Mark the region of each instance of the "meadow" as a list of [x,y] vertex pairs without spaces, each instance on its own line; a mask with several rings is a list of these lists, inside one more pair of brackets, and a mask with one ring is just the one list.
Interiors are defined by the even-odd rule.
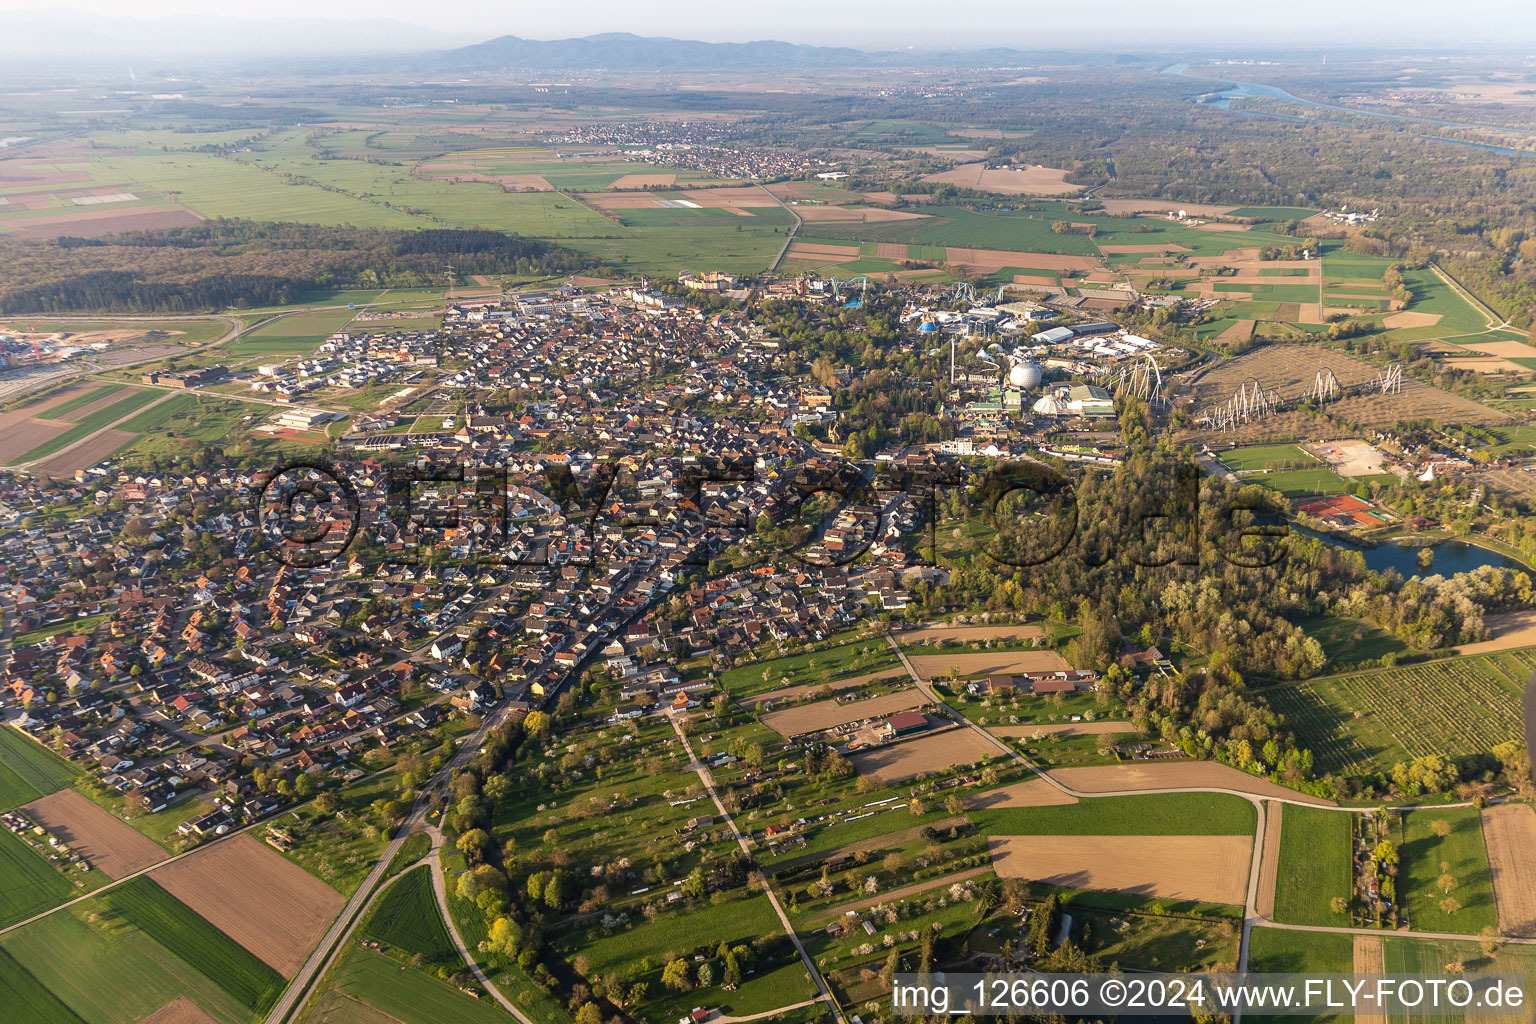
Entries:
[[1433,752],[1451,756],[1488,752],[1496,744],[1520,737],[1522,725],[1521,696],[1525,682],[1536,669],[1536,651],[1517,650],[1426,664],[1331,676],[1268,688],[1263,695],[1298,734],[1300,744],[1314,752],[1318,771],[1356,774],[1389,770],[1395,763]]
[[[1353,970],[1353,938],[1347,934],[1320,933],[1283,930],[1259,926],[1252,929],[1250,940],[1248,969],[1253,972],[1267,973],[1347,974]],[[1352,1015],[1292,1017],[1245,1014],[1244,1020],[1283,1022],[1304,1019],[1327,1022],[1346,1022],[1354,1019]]]
[[1226,212],[1226,217],[1247,218],[1265,221],[1303,220],[1314,215],[1319,211],[1306,208],[1284,207],[1243,207]]
[[892,669],[899,672],[899,661],[883,639],[871,638],[841,645],[824,647],[779,658],[737,666],[721,674],[720,685],[736,699],[758,695],[784,686],[820,684],[844,675],[859,675]]
[[1283,809],[1280,846],[1274,906],[1274,919],[1282,923],[1330,926],[1348,925],[1348,916],[1335,914],[1329,906],[1333,897],[1350,897],[1353,871],[1349,814],[1287,803]]
[[[1399,899],[1406,910],[1413,930],[1478,934],[1485,927],[1498,927],[1497,910],[1479,811],[1475,808],[1420,809],[1405,814],[1399,854],[1401,866],[1398,882]],[[1437,885],[1437,879],[1448,872],[1458,884],[1450,894],[1461,908],[1448,913],[1441,905],[1445,895]],[[1434,821],[1445,820],[1452,829],[1443,839],[1434,832]]]
[[103,897],[105,904],[129,923],[150,936],[172,953],[199,971],[243,1005],[259,1013],[268,1009],[282,991],[285,981],[279,974],[146,876],[140,876],[107,892]]
[[410,954],[420,954],[430,966],[445,966],[456,969],[462,964],[436,904],[430,872],[436,867],[430,864],[407,871],[390,885],[376,900],[362,929],[364,934],[386,945]]
[[1047,212],[982,213],[959,207],[932,206],[921,209],[928,219],[913,219],[871,223],[820,223],[815,226],[816,237],[837,241],[854,240],[878,242],[897,242],[933,246],[947,246],[1061,254],[1096,255],[1098,251],[1093,239],[1084,234],[1056,233],[1050,229],[1054,217]]

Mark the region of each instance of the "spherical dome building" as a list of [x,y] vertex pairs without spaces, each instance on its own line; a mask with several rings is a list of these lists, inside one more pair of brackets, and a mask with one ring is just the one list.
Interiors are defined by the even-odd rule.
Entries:
[[1012,387],[1022,390],[1031,390],[1039,386],[1042,381],[1042,371],[1040,366],[1031,360],[1025,359],[1013,360],[1009,375],[1009,380]]

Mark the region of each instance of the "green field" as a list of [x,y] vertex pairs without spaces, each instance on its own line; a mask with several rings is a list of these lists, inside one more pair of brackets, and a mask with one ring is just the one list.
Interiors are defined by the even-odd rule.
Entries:
[[107,906],[208,978],[243,1005],[259,1013],[267,1010],[282,992],[285,982],[279,974],[146,876],[141,876],[108,891],[103,898]]
[[1314,469],[1285,470],[1248,477],[1249,482],[1259,482],[1289,497],[1336,494],[1343,493],[1347,488],[1349,482],[1329,468],[1320,466]]
[[388,946],[413,954],[420,954],[429,965],[456,968],[462,964],[440,913],[432,889],[431,872],[436,866],[431,864],[408,871],[393,882],[377,899],[363,927],[364,934]]
[[1485,330],[1488,325],[1485,318],[1432,270],[1427,268],[1422,270],[1408,270],[1403,273],[1404,280],[1415,296],[1409,308],[1413,311],[1441,315],[1441,321],[1436,325],[1442,332],[1450,334],[1469,333]]
[[852,240],[879,242],[896,242],[932,246],[948,246],[1064,254],[1096,255],[1098,251],[1093,239],[1083,234],[1056,233],[1051,230],[1052,220],[1063,219],[1048,212],[982,213],[958,207],[933,206],[922,208],[927,219],[843,224],[832,222],[816,224],[815,231],[817,238],[837,243]]
[[0,829],[0,927],[12,925],[59,904],[71,897],[75,891],[70,882],[51,864],[8,830]]
[[[1347,974],[1353,970],[1353,940],[1351,935],[1281,930],[1259,926],[1251,931],[1248,969],[1252,972],[1263,973]],[[1266,1016],[1255,1014],[1244,1014],[1244,1020],[1273,1022],[1290,1022],[1302,1020],[1347,1022],[1355,1019],[1349,1014],[1326,1016]]]
[[[1398,850],[1401,864],[1398,886],[1399,898],[1408,914],[1411,927],[1417,931],[1477,934],[1488,925],[1497,928],[1497,910],[1479,810],[1475,808],[1422,809],[1404,814],[1403,842]],[[1453,913],[1446,913],[1441,906],[1444,895],[1435,883],[1447,871],[1459,883],[1450,896],[1462,905]],[[1453,830],[1443,839],[1433,832],[1433,821],[1445,820]]]
[[1291,220],[1304,220],[1318,213],[1315,209],[1287,207],[1243,207],[1226,212],[1226,216],[1232,217],[1257,219],[1270,221]]
[[1318,616],[1296,622],[1302,629],[1321,643],[1328,658],[1327,668],[1336,673],[1357,667],[1376,667],[1374,662],[1389,654],[1402,658],[1418,653],[1393,634],[1368,622],[1335,616]]
[[17,461],[22,464],[40,459],[59,451],[159,398],[164,397],[164,393],[154,389],[138,388],[129,395],[80,419],[70,429],[23,454]]
[[[512,1019],[490,998],[476,999],[418,969],[403,967],[391,958],[354,946],[345,955],[330,977],[330,988],[319,995],[315,1013],[306,1018],[312,1024],[331,1022],[338,1024],[377,1024],[385,1019],[380,1014],[408,1024],[434,1024],[439,1021],[457,1024],[506,1024]],[[358,1012],[355,1001],[376,1012]]]
[[80,1018],[4,951],[0,949],[0,993],[3,997],[7,1019],[30,1024],[82,1024]]
[[[1504,945],[1491,956],[1483,952],[1479,944],[1471,942],[1390,935],[1383,939],[1383,968],[1389,974],[1441,975],[1447,972],[1448,965],[1459,964],[1468,975],[1485,973],[1526,974],[1527,984],[1536,977],[1536,950],[1527,945]],[[1503,1016],[1454,1014],[1433,1016],[1423,1013],[1389,1015],[1389,1024],[1459,1024],[1464,1020],[1487,1024],[1504,1021],[1528,1020],[1531,1014]],[[1526,1008],[1530,1006],[1528,990]]]
[[1318,298],[1318,290],[1314,285],[1298,284],[1277,284],[1217,281],[1214,285],[1214,290],[1218,292],[1247,292],[1254,301],[1292,302],[1315,302]]
[[783,686],[821,684],[843,675],[860,675],[888,670],[895,674],[902,673],[895,654],[883,640],[876,638],[739,666],[721,674],[720,685],[736,698],[754,696]]
[[[77,768],[20,731],[6,727],[0,727],[0,766],[36,793],[30,799],[66,788],[80,775]],[[15,806],[0,801],[0,811]]]
[[1284,805],[1274,910],[1275,920],[1282,923],[1333,926],[1348,926],[1349,916],[1336,914],[1329,907],[1334,896],[1349,898],[1352,888],[1352,859],[1349,814],[1301,805]]
[[0,948],[88,1024],[122,1024],[141,1020],[179,997],[189,997],[223,1024],[253,1024],[257,1016],[183,959],[109,909],[100,897],[51,915],[0,938]]
[[1074,804],[1042,807],[989,809],[969,811],[969,816],[985,835],[1252,835],[1257,828],[1254,807],[1241,798],[1221,794],[1170,793],[1141,796],[1119,796],[1084,799]]
[[222,349],[222,354],[232,359],[255,356],[284,358],[309,355],[331,334],[340,330],[356,315],[355,311],[342,308],[306,311],[285,316],[246,334]]
[[67,401],[47,408],[47,418],[54,419],[64,419],[71,412],[119,390],[119,385],[108,384],[85,392]]
[[1218,453],[1219,460],[1230,469],[1237,473],[1250,472],[1261,472],[1274,465],[1291,465],[1299,463],[1316,463],[1317,459],[1295,444],[1276,444],[1234,448]]
[[1263,695],[1299,734],[1300,744],[1314,752],[1318,771],[1354,774],[1388,770],[1396,763],[1433,752],[1451,756],[1487,752],[1496,744],[1522,736],[1521,696],[1526,682],[1536,668],[1536,652],[1525,649],[1366,672],[1332,676],[1268,688]]

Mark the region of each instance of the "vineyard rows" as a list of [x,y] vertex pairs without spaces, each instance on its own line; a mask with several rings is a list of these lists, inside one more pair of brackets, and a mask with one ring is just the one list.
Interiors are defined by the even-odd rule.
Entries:
[[1265,695],[1297,733],[1300,744],[1312,750],[1319,770],[1352,774],[1388,770],[1396,762],[1432,753],[1455,756],[1488,751],[1496,744],[1520,737],[1522,728],[1521,692],[1536,668],[1536,650],[1526,649],[1466,658],[1449,659],[1387,670],[1330,677],[1272,689]]

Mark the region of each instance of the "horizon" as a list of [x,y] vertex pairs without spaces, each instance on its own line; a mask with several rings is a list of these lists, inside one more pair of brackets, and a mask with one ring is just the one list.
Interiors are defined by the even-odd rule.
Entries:
[[[872,51],[961,52],[999,48],[1094,52],[1125,49],[1187,52],[1239,48],[1244,52],[1350,52],[1493,50],[1505,54],[1536,49],[1536,14],[1505,0],[1475,0],[1452,11],[1442,5],[1399,5],[1377,0],[1341,6],[1317,0],[1303,0],[1282,12],[1240,11],[1205,0],[1181,0],[1152,9],[1123,0],[1105,0],[1102,20],[1087,30],[1076,16],[1036,3],[1025,9],[988,0],[946,14],[937,25],[930,10],[909,5],[884,8],[877,19],[856,11],[829,11],[802,0],[792,0],[769,15],[745,14],[704,24],[683,24],[661,5],[632,5],[600,0],[576,20],[560,12],[523,11],[513,18],[487,0],[468,0],[422,19],[418,6],[395,0],[366,5],[355,0],[279,1],[265,4],[260,16],[225,0],[206,5],[184,0],[134,2],[131,13],[112,0],[81,0],[62,10],[43,9],[33,0],[0,0],[0,12],[12,15],[24,37],[27,23],[72,23],[71,39],[21,39],[24,51],[65,52],[91,42],[91,18],[141,24],[228,18],[253,27],[321,21],[356,27],[361,38],[335,41],[334,50],[437,50],[509,36],[545,43],[611,33],[709,43],[781,42]],[[199,41],[212,52],[269,45],[259,39]],[[298,38],[285,52],[314,53],[326,48]],[[121,45],[146,53],[144,41],[129,39]],[[172,38],[162,42],[175,49],[184,41]]]

